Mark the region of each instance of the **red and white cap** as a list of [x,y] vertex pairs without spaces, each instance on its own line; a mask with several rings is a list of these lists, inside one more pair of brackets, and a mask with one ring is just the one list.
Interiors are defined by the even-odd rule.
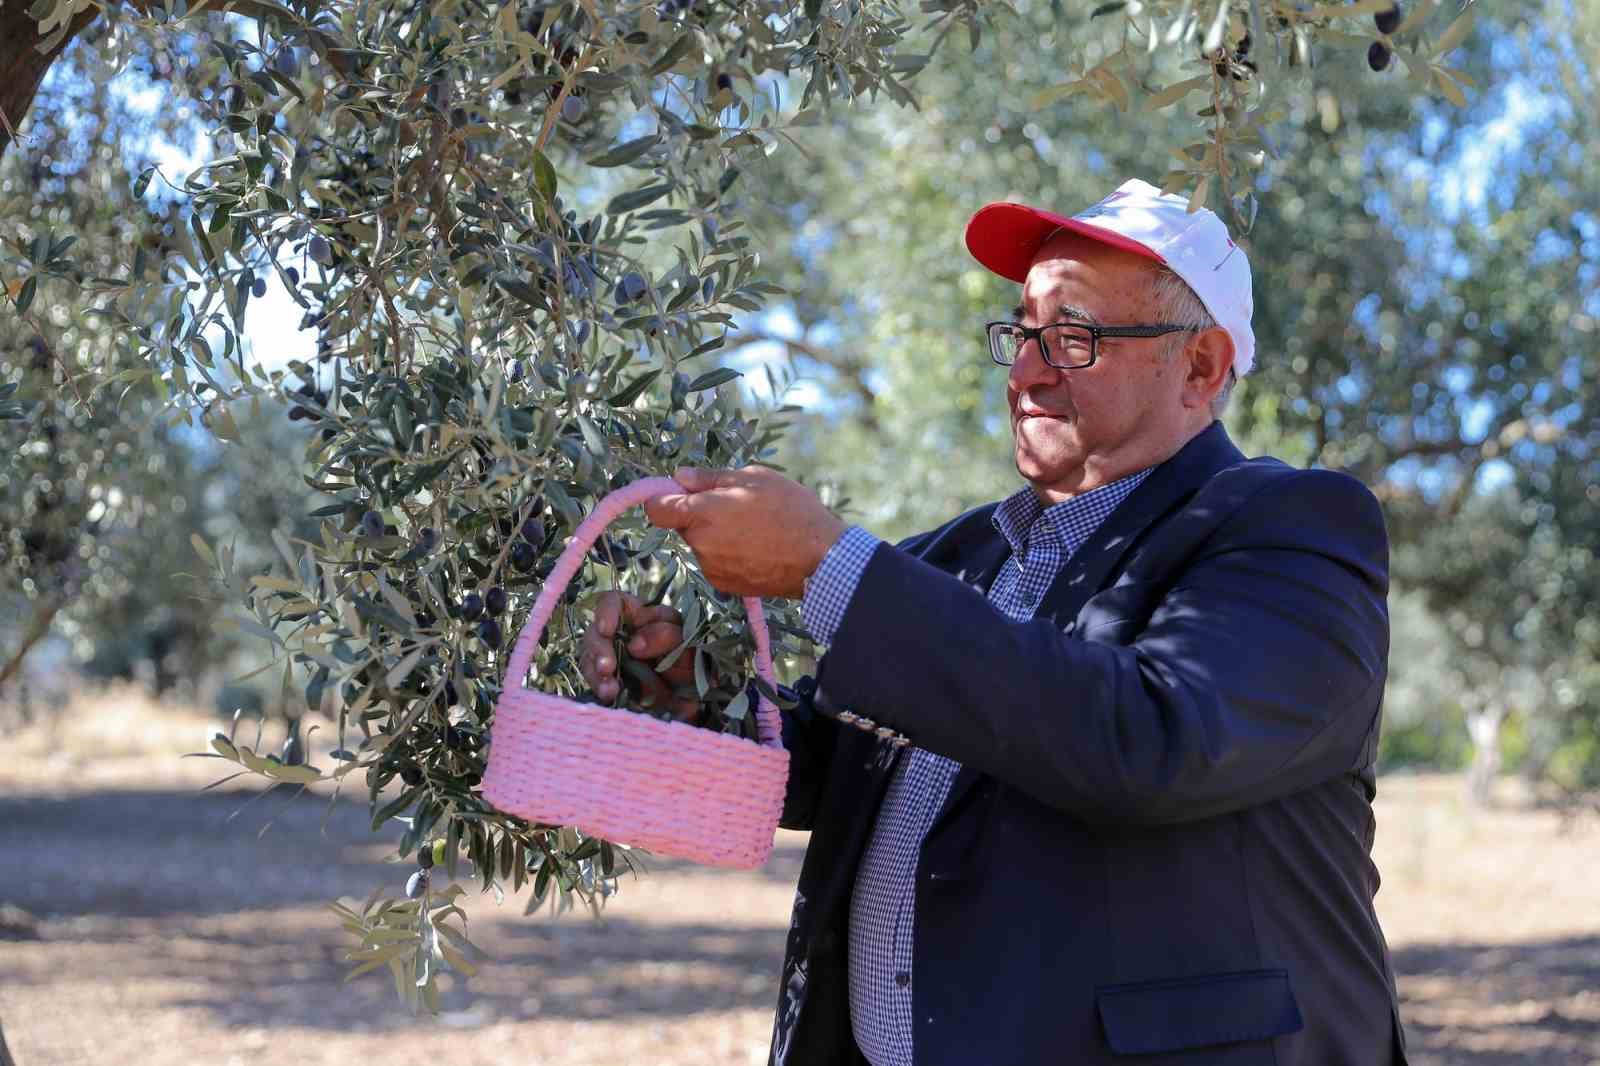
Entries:
[[970,218],[965,235],[967,247],[979,262],[993,272],[1014,281],[1023,282],[1037,250],[1056,232],[1066,229],[1163,263],[1191,287],[1218,325],[1227,330],[1235,346],[1234,371],[1242,378],[1254,365],[1255,345],[1252,325],[1253,303],[1251,273],[1245,252],[1233,242],[1224,223],[1211,211],[1203,208],[1189,213],[1186,197],[1162,193],[1155,186],[1138,179],[1128,181],[1098,203],[1070,217],[1016,203],[1000,202],[984,206]]

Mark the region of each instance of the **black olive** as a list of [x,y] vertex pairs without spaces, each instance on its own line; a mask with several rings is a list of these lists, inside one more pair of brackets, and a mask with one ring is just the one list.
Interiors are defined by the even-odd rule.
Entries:
[[424,842],[417,850],[417,859],[419,867],[424,870],[431,869],[434,865],[433,849],[431,842]]
[[617,303],[624,304],[636,301],[644,296],[648,289],[648,284],[642,275],[636,272],[628,272],[616,283],[614,295]]
[[493,586],[487,592],[485,598],[485,608],[491,616],[498,616],[505,611],[508,605],[508,597],[503,587],[499,586]]
[[400,775],[404,783],[410,787],[415,787],[421,784],[424,779],[422,772],[414,766],[407,766],[401,770]]
[[478,628],[478,635],[485,645],[491,648],[499,648],[501,641],[501,630],[498,622],[493,618],[484,618]]
[[[1374,23],[1379,32],[1386,34],[1393,33],[1399,26],[1403,19],[1403,11],[1397,2],[1387,10],[1378,12],[1374,16]],[[1373,69],[1383,69],[1378,66]]]
[[1381,42],[1375,41],[1368,47],[1367,60],[1370,68],[1376,72],[1384,71],[1390,64],[1392,54],[1389,48]]
[[473,592],[464,597],[461,604],[461,616],[470,622],[477,619],[482,615],[484,606],[482,597],[478,593]]

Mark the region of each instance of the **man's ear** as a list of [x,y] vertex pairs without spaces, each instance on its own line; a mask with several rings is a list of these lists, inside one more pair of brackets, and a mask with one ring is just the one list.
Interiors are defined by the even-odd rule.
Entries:
[[1218,392],[1222,389],[1233,366],[1235,351],[1232,337],[1224,328],[1215,327],[1199,332],[1187,347],[1187,370],[1182,393],[1183,406],[1190,409],[1209,408]]

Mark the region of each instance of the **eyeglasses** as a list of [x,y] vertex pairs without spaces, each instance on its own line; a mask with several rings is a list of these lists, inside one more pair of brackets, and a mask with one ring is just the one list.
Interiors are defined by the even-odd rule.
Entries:
[[1127,337],[1144,338],[1160,336],[1176,332],[1195,331],[1196,327],[1166,324],[1150,325],[1103,326],[1075,323],[1052,324],[1040,327],[1026,327],[1016,322],[987,322],[986,331],[992,357],[998,365],[1013,366],[1022,347],[1030,340],[1038,341],[1045,363],[1059,369],[1077,369],[1091,367],[1098,359],[1098,340],[1103,337]]

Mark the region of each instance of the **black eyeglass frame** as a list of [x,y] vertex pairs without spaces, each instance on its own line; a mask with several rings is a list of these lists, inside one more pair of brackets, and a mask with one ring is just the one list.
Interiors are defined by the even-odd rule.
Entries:
[[[1199,332],[1198,327],[1169,324],[1104,326],[1080,322],[1057,322],[1038,327],[1028,327],[1013,321],[994,321],[986,323],[985,331],[993,361],[998,365],[1010,367],[1015,361],[1014,357],[1009,363],[1002,359],[996,327],[1022,335],[1022,340],[1017,346],[1017,352],[1031,339],[1039,345],[1041,356],[1047,364],[1057,369],[1083,369],[1093,366],[1098,358],[1098,342],[1103,337],[1151,338],[1178,332]],[[1065,365],[1052,361],[1048,348],[1043,344],[1042,335],[1049,330],[1064,328],[1080,330],[1090,334],[1090,355],[1087,362]]]

